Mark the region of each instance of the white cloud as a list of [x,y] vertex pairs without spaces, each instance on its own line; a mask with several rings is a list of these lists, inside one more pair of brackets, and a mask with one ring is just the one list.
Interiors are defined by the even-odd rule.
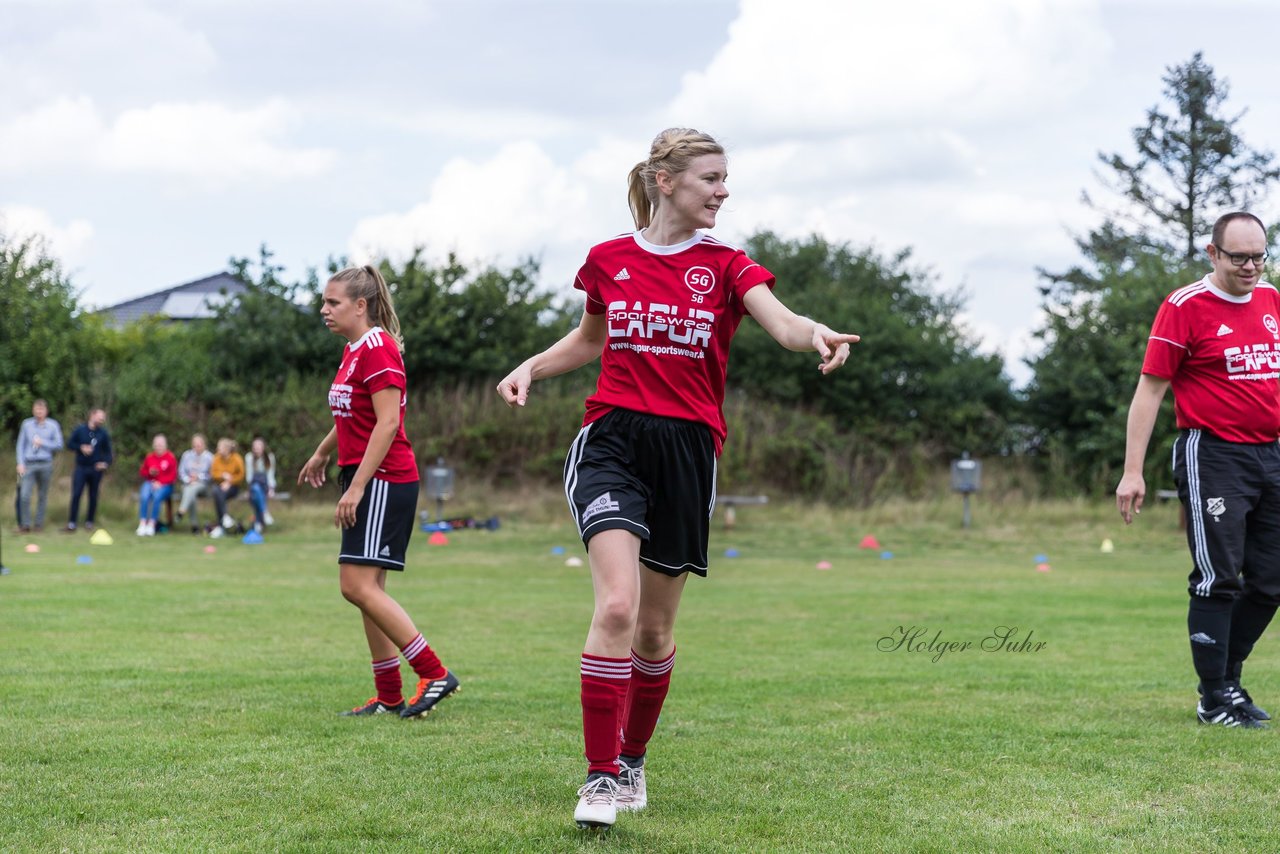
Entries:
[[292,147],[279,141],[300,118],[284,101],[274,100],[253,108],[240,110],[216,103],[159,103],[146,108],[125,110],[109,121],[88,97],[61,98],[0,125],[0,173],[23,174],[35,170],[56,168],[91,171],[155,174],[195,178],[204,183],[254,179],[286,179],[315,176],[331,169],[337,155],[328,149]]
[[527,254],[542,254],[547,281],[565,283],[591,244],[631,226],[625,202],[625,175],[637,158],[629,145],[605,141],[568,166],[556,164],[540,146],[528,140],[507,144],[486,161],[457,158],[445,163],[424,200],[407,211],[366,217],[357,223],[348,242],[353,259],[364,260],[381,255],[399,259],[421,246],[435,259],[452,250],[463,260],[510,263]]
[[147,91],[153,99],[163,90],[174,96],[211,73],[218,65],[218,56],[206,35],[187,25],[168,8],[139,0],[117,0],[113,2],[25,4],[11,27],[0,28],[0,79],[7,81],[0,89],[0,107],[7,103],[13,108],[46,102],[59,97],[81,94],[89,87],[109,97]]
[[47,254],[58,259],[65,266],[74,266],[82,257],[94,234],[93,226],[88,220],[76,219],[59,226],[46,211],[34,207],[18,205],[7,205],[0,208],[0,232],[12,240],[21,241],[31,238],[42,244]]
[[1097,3],[1084,0],[974,0],[962,3],[941,3],[934,0],[899,0],[889,3],[849,3],[826,0],[743,0],[740,15],[730,28],[730,38],[706,69],[685,75],[683,89],[667,111],[675,121],[696,119],[711,132],[734,130],[765,141],[800,134],[807,137],[893,128],[968,124],[1041,111],[1064,92],[1077,89],[1108,44]]

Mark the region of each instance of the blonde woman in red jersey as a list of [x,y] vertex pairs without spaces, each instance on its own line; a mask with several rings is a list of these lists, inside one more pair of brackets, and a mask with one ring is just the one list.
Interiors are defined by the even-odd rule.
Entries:
[[[360,609],[370,652],[376,693],[367,702],[342,714],[359,716],[396,713],[405,718],[425,716],[437,703],[459,690],[457,677],[445,668],[402,607],[385,592],[387,570],[404,570],[405,553],[414,524],[418,489],[417,463],[402,426],[407,384],[401,351],[400,326],[387,285],[376,268],[369,266],[344,268],[328,281],[323,296],[322,318],[331,331],[348,339],[341,365],[329,391],[329,402],[336,423],[298,474],[298,484],[323,485],[330,455],[337,448],[341,496],[335,511],[335,525],[343,530],[339,563],[342,596]],[[406,703],[402,695],[399,655],[403,655],[418,676],[417,693]]]
[[787,350],[818,352],[824,375],[843,364],[857,335],[837,333],[821,323],[794,314],[773,296],[774,277],[740,250],[706,235],[728,195],[725,150],[707,134],[679,128],[663,131],[629,177],[629,202],[638,229],[592,247],[574,285],[586,293],[586,309],[579,326],[550,348],[522,363],[498,385],[498,393],[510,406],[524,406],[533,380],[569,372],[600,357],[602,363],[597,392],[587,399],[584,423],[564,465],[566,494],[588,552],[595,594],[595,608],[580,666],[587,782],[579,791],[575,819],[580,827],[611,827],[619,810],[640,810],[648,803],[644,771],[646,749],[666,696],[675,658],[674,622],[688,572],[706,576],[709,519],[714,506],[716,461],[727,433],[722,409],[729,344],[743,316],[749,313]]

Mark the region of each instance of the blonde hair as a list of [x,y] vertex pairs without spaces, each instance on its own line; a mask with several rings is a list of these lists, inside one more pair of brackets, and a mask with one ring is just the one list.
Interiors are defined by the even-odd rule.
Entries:
[[628,202],[638,230],[648,227],[658,206],[659,195],[655,174],[664,170],[673,176],[688,169],[695,158],[709,154],[725,154],[724,148],[711,135],[689,128],[670,128],[659,133],[652,142],[649,157],[632,168],[628,177]]
[[404,348],[400,322],[395,311],[388,285],[378,270],[372,264],[358,267],[348,267],[331,276],[330,281],[343,283],[346,287],[346,294],[352,301],[362,298],[366,300],[370,325],[380,327],[394,339],[399,350],[403,352]]

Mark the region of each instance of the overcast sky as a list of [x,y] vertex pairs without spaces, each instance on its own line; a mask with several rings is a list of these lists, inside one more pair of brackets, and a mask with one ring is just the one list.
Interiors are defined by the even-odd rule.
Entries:
[[[624,176],[663,126],[691,126],[714,133],[729,148],[731,198],[719,218],[717,237],[734,242],[763,227],[796,238],[813,233],[890,253],[909,247],[943,289],[964,288],[969,297],[965,320],[987,349],[1001,352],[1019,383],[1039,304],[1035,267],[1062,268],[1079,258],[1069,235],[1096,223],[1079,193],[1100,188],[1093,171],[1099,149],[1131,154],[1130,131],[1161,98],[1163,72],[1198,51],[1231,85],[1230,109],[1249,111],[1240,125],[1247,142],[1263,148],[1280,139],[1280,88],[1264,34],[1280,31],[1280,4],[1005,0],[863,2],[859,0],[371,0],[360,4],[327,0],[0,0],[0,228],[10,234],[43,233],[90,305],[106,305],[211,274],[266,243],[293,278],[337,255],[401,257],[413,247],[506,265],[531,254],[542,258],[545,287],[566,290],[589,245],[630,227]],[[826,322],[875,340],[852,304]]]

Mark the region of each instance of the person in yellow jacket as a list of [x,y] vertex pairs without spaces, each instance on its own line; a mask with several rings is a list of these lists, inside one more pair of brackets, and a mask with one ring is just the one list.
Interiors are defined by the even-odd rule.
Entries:
[[245,466],[243,456],[238,453],[235,441],[225,437],[218,440],[211,469],[212,491],[216,507],[216,513],[222,528],[214,528],[213,536],[220,536],[223,529],[234,530],[237,522],[227,511],[227,502],[238,495],[245,478]]

